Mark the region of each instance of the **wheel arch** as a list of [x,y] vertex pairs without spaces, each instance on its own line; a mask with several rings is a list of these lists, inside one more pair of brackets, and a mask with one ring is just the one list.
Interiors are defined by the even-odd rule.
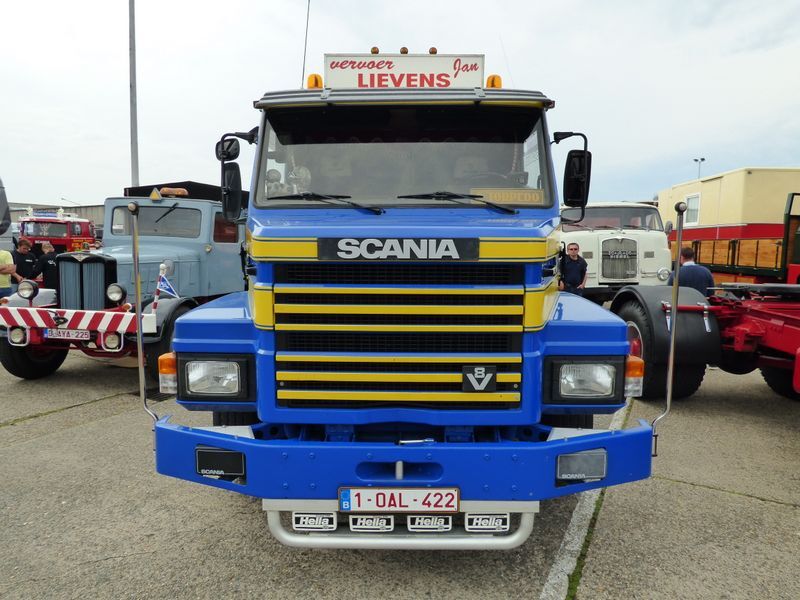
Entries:
[[[647,325],[653,344],[651,351],[652,361],[657,364],[664,364],[668,362],[670,338],[666,315],[662,307],[662,302],[672,303],[672,288],[668,286],[626,286],[619,291],[611,302],[610,310],[616,314],[628,302],[635,301],[642,307],[647,317]],[[710,331],[706,331],[703,312],[679,312],[677,316],[678,324],[675,359],[677,364],[717,364],[720,359],[721,344],[718,324],[713,313],[708,313],[708,324]],[[707,303],[707,298],[693,288],[681,287],[679,291],[679,305],[695,305],[699,303]]]

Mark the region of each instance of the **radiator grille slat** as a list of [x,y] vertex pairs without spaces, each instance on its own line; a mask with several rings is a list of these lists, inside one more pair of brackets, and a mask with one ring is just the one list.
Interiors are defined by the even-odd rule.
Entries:
[[105,306],[105,289],[104,282],[105,268],[102,263],[83,263],[81,266],[83,270],[83,309],[88,310],[102,310]]
[[81,284],[80,286],[81,276],[80,272],[81,268],[80,263],[63,261],[59,263],[59,304],[61,308],[70,309],[82,309]]

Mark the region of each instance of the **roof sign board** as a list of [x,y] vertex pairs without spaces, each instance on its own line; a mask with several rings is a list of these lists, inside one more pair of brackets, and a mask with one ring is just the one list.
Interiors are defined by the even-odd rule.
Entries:
[[484,55],[396,54],[326,54],[324,78],[325,87],[339,89],[364,88],[470,88],[483,87],[484,73]]

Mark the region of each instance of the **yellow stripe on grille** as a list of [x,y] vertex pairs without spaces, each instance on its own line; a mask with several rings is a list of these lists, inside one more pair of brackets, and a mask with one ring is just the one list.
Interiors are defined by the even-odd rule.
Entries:
[[542,288],[526,292],[525,298],[524,323],[525,331],[534,331],[542,329],[550,319],[558,298],[558,288],[556,280],[552,279],[548,285]]
[[275,329],[281,331],[370,331],[393,332],[522,332],[524,328],[520,325],[424,325],[417,324],[407,325],[355,324],[276,324]]
[[[463,373],[423,373],[415,372],[411,373],[389,372],[352,372],[308,371],[278,371],[275,378],[279,381],[336,381],[359,382],[397,382],[420,383],[462,383]],[[521,373],[497,373],[497,383],[517,383],[521,381]]]
[[326,304],[275,304],[275,313],[331,314],[385,314],[389,315],[400,314],[425,315],[519,315],[523,313],[523,307],[519,305],[386,305]]
[[456,392],[392,392],[370,391],[316,391],[294,390],[278,390],[277,394],[278,400],[320,400],[343,401],[371,401],[424,402],[516,402],[520,402],[520,394],[515,392],[466,393]]
[[275,284],[274,288],[275,294],[340,294],[379,295],[493,295],[524,295],[524,289],[520,287],[509,287],[497,288],[493,287],[479,288],[451,288],[439,287],[435,288],[415,287],[308,287]]
[[254,290],[251,287],[250,296],[252,300],[251,304],[253,313],[253,319],[256,327],[263,329],[271,329],[274,325],[274,297],[272,288],[263,288],[256,286]]
[[323,354],[283,354],[279,352],[275,356],[276,362],[325,362],[362,363],[448,363],[469,364],[522,363],[521,355],[416,355],[353,355]]
[[[540,262],[551,258],[557,254],[560,240],[558,232],[546,238],[479,238],[479,261],[500,262]],[[253,259],[267,261],[313,261],[318,259],[317,238],[258,238],[254,237],[250,243],[250,251]]]

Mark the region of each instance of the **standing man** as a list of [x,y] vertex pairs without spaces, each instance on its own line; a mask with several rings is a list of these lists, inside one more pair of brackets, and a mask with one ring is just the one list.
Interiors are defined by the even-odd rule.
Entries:
[[32,279],[36,263],[36,256],[31,252],[32,244],[28,239],[24,238],[18,242],[18,248],[12,253],[16,267],[16,272],[12,274],[12,287],[16,292],[16,287],[18,283],[25,279]]
[[0,248],[0,298],[4,298],[12,294],[11,280],[13,275],[16,271],[16,267],[13,258],[12,253],[4,249]]
[[566,257],[562,258],[560,268],[560,272],[559,290],[569,292],[583,297],[587,275],[587,263],[579,254],[579,245],[573,242],[568,244]]
[[[680,272],[679,283],[681,287],[690,287],[696,289],[705,296],[709,296],[709,289],[714,287],[715,283],[712,275],[709,269],[704,266],[695,264],[695,253],[693,249],[689,247],[685,247],[681,249],[679,257],[680,265]],[[674,272],[670,275],[667,285],[672,285],[674,278]]]
[[55,259],[56,255],[53,245],[49,242],[43,242],[42,247],[43,254],[38,260],[34,268],[33,277],[37,277],[42,274],[42,288],[57,289],[58,285],[58,273]]

